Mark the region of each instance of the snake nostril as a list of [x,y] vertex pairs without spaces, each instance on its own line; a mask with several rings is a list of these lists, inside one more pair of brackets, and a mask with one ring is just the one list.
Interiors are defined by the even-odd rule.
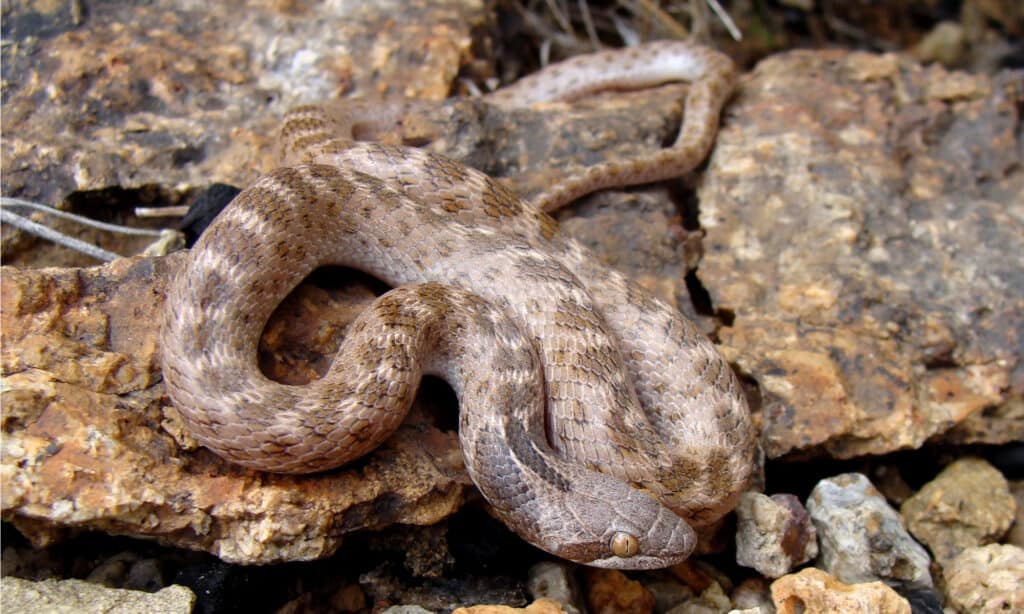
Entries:
[[629,558],[635,556],[639,551],[639,543],[637,538],[631,534],[619,531],[615,533],[611,539],[610,546],[613,553],[620,558]]

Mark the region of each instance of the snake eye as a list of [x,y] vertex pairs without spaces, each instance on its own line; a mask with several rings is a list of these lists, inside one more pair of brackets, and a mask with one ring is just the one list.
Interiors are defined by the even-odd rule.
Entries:
[[621,558],[631,558],[639,552],[639,543],[637,538],[631,534],[619,531],[612,536],[610,543],[611,552]]

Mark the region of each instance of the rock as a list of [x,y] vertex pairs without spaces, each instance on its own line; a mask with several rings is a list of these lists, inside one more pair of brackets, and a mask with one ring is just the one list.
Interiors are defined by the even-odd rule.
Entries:
[[[10,94],[4,101],[5,121],[20,128],[5,135],[3,147],[3,194],[56,203],[74,191],[153,185],[201,185],[213,178],[236,185],[246,185],[270,162],[267,142],[282,111],[301,103],[332,99],[344,93],[441,99],[447,96],[460,65],[468,59],[475,29],[487,27],[494,14],[479,3],[460,1],[407,3],[400,12],[366,2],[345,2],[315,10],[301,5],[259,5],[240,12],[231,5],[198,4],[187,8],[168,0],[126,7],[94,6],[81,26],[65,24],[39,37],[28,25],[41,17],[31,8],[14,7],[6,17],[19,25],[4,58]],[[416,48],[415,60],[407,54]]]
[[911,53],[920,61],[924,63],[939,61],[948,67],[952,67],[962,62],[966,49],[966,39],[963,26],[955,21],[944,21],[935,25],[935,27],[911,49]]
[[929,547],[938,562],[944,566],[966,548],[991,543],[998,540],[1007,532],[1014,518],[1016,504],[1009,491],[1009,485],[1001,473],[981,458],[963,458],[951,464],[902,505],[901,512],[912,534]]
[[[5,429],[2,460],[3,516],[39,546],[61,539],[61,529],[85,529],[152,537],[166,544],[211,552],[225,560],[251,563],[320,558],[336,551],[346,533],[393,524],[430,524],[456,511],[470,482],[464,473],[456,434],[433,425],[421,406],[396,435],[357,468],[308,476],[265,475],[236,468],[194,445],[163,395],[156,355],[156,328],[166,280],[183,260],[179,254],[167,258],[118,260],[106,266],[87,269],[4,270],[1,283]],[[325,346],[372,295],[306,287],[294,293],[265,330],[263,362],[267,373],[287,375],[293,383],[316,375],[325,364],[309,364],[318,346],[328,356]],[[315,328],[292,326],[288,335],[282,322],[316,322]],[[302,348],[297,359],[290,348]]]
[[153,593],[131,590],[109,588],[75,579],[34,581],[13,577],[3,577],[0,581],[0,609],[7,612],[46,612],[58,614],[78,614],[82,612],[102,612],[114,614],[145,612],[156,614],[191,613],[196,596],[184,586],[170,586]]
[[698,595],[689,598],[669,610],[669,614],[724,614],[732,609],[732,603],[719,584],[714,582]]
[[744,610],[760,609],[767,613],[775,611],[771,597],[770,584],[765,578],[755,577],[746,579],[735,588],[731,595],[732,602],[735,607]]
[[721,614],[734,607],[727,593],[733,586],[732,581],[727,575],[707,562],[695,558],[691,558],[670,568],[659,579],[643,584],[655,595],[655,611],[659,613],[668,612],[675,614],[699,614],[712,613]]
[[821,555],[817,564],[841,581],[850,584],[875,580],[898,581],[931,586],[932,580],[929,569],[930,560],[924,548],[909,536],[898,513],[891,508],[866,477],[857,473],[849,473],[823,480],[816,485],[807,502],[807,509],[817,530]]
[[10,545],[5,535],[5,541],[7,541],[0,556],[0,576],[14,576],[32,580],[59,579],[64,576],[64,571],[67,567],[67,563],[60,554],[51,550],[34,548],[29,545],[21,546]]
[[946,594],[950,604],[962,613],[999,613],[1024,610],[1024,549],[1011,545],[990,544],[985,546],[968,547],[945,566]]
[[432,611],[417,605],[401,605],[397,606],[391,606],[382,610],[382,614],[434,614],[434,612]]
[[918,447],[929,438],[963,443],[1002,443],[1024,439],[1024,411],[1012,400],[1019,395],[1024,325],[1024,263],[1004,255],[1024,253],[1024,178],[1019,111],[1024,91],[1024,76],[1007,70],[990,77],[918,65],[905,56],[825,51],[794,51],[765,58],[743,80],[740,93],[729,107],[699,191],[699,224],[706,234],[697,279],[709,295],[711,309],[732,319],[717,331],[727,357],[760,388],[762,440],[769,460],[799,450],[821,451],[840,459]]
[[370,550],[379,556],[395,562],[400,560],[405,571],[415,577],[440,577],[454,565],[454,558],[450,550],[448,535],[451,529],[450,523],[444,522],[435,525],[407,527],[400,531],[378,532],[370,537],[368,545]]
[[771,586],[772,597],[778,614],[831,614],[837,612],[848,614],[910,614],[911,610],[908,602],[885,584],[879,581],[855,584],[844,584],[820,569],[808,568],[796,574],[787,575],[775,581]]
[[728,592],[734,587],[731,578],[716,567],[709,563],[698,558],[693,557],[667,569],[670,574],[684,583],[695,593],[701,593],[716,583]]
[[736,511],[738,522],[736,534],[737,564],[756,569],[761,574],[771,578],[777,578],[790,572],[795,566],[812,559],[818,555],[816,532],[806,510],[794,495],[776,494],[769,497],[760,493],[748,492],[743,494]]
[[101,563],[84,578],[90,583],[103,585],[112,588],[120,588],[153,592],[167,585],[160,561],[152,558],[144,559],[131,552],[124,552],[109,558]]
[[523,608],[516,608],[507,606],[489,605],[482,605],[455,609],[451,614],[558,614],[567,612],[561,608],[559,602],[551,599],[541,598]]
[[654,596],[654,614],[663,614],[694,597],[694,591],[689,587],[670,577],[664,577],[644,582],[644,586]]
[[946,614],[942,605],[944,600],[941,594],[933,587],[901,583],[891,583],[888,585],[908,601],[914,614]]
[[914,494],[913,490],[903,477],[900,468],[895,465],[881,465],[874,470],[871,476],[872,484],[882,493],[886,500],[895,505],[900,505]]
[[505,606],[520,608],[530,604],[521,579],[504,576],[487,576],[464,573],[452,578],[413,578],[403,571],[395,570],[388,564],[381,564],[376,568],[359,576],[359,585],[370,603],[377,609],[392,605],[418,605],[432,611],[442,611],[449,612],[456,609],[485,604]]
[[604,569],[587,569],[586,596],[588,611],[592,614],[650,614],[654,609],[654,595],[639,582],[630,579],[620,571]]
[[1009,483],[1010,489],[1013,495],[1016,506],[1015,520],[1007,537],[1007,543],[1022,547],[1024,547],[1024,480],[1016,480]]
[[534,600],[549,599],[559,603],[562,609],[568,614],[579,614],[583,611],[582,606],[582,598],[579,587],[573,575],[573,568],[566,564],[548,561],[544,561],[531,567],[528,572],[527,589],[530,595]]

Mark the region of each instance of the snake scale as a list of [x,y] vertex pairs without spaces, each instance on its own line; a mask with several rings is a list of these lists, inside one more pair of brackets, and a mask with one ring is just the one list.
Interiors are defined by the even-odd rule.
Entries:
[[[669,81],[689,81],[684,120],[676,144],[643,158],[599,164],[526,203],[486,175],[444,157],[413,148],[354,141],[351,127],[365,118],[347,116],[339,107],[304,106],[287,113],[280,137],[283,166],[262,177],[233,200],[205,232],[168,288],[161,343],[167,391],[196,440],[226,459],[257,470],[306,474],[336,467],[370,452],[402,423],[423,374],[439,375],[454,389],[460,405],[459,434],[467,471],[498,517],[527,541],[562,558],[595,566],[629,569],[660,568],[684,560],[696,546],[694,527],[706,525],[731,510],[752,476],[756,451],[754,430],[736,377],[711,343],[684,317],[617,272],[602,265],[585,247],[559,233],[546,212],[592,190],[671,178],[691,170],[706,157],[737,74],[731,61],[720,53],[683,42],[658,42],[571,58],[485,96],[488,103],[507,108],[578,97],[607,88],[643,88]],[[289,386],[269,380],[257,367],[257,342],[272,311],[311,271],[322,265],[342,265],[369,273],[393,286],[352,323],[326,375],[306,386]]]

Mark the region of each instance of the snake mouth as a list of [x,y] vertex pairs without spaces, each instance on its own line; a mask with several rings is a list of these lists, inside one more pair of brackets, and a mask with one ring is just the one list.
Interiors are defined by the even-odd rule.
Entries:
[[614,556],[591,561],[587,565],[601,568],[623,570],[652,570],[666,568],[682,562],[689,556],[689,552],[675,554],[671,556],[641,555],[625,558]]

